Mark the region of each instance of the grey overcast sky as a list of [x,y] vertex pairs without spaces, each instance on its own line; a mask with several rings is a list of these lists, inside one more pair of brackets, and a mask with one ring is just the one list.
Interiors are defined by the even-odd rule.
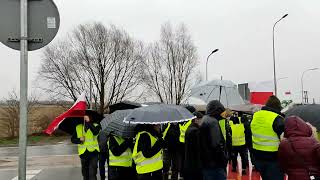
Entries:
[[[158,39],[161,24],[168,21],[174,24],[182,22],[186,24],[198,49],[200,70],[205,75],[205,61],[209,52],[216,48],[221,50],[210,58],[209,67],[209,80],[222,76],[237,83],[256,81],[272,80],[273,76],[272,65],[272,24],[288,12],[289,16],[278,24],[276,30],[277,72],[278,77],[289,77],[279,81],[280,98],[301,101],[301,91],[300,80],[302,72],[306,69],[320,66],[320,20],[320,0],[55,0],[61,15],[61,24],[59,32],[55,40],[62,38],[78,24],[96,21],[106,24],[114,24],[123,28],[135,38],[148,42]],[[19,53],[0,44],[0,51],[0,97],[5,97],[11,89],[19,90]],[[310,91],[309,98],[313,98],[320,103],[320,69],[319,71],[309,72],[305,75],[305,89]],[[29,66],[30,92],[36,82],[34,81],[41,63],[41,50],[29,53]],[[284,96],[284,91],[292,91],[292,96]]]

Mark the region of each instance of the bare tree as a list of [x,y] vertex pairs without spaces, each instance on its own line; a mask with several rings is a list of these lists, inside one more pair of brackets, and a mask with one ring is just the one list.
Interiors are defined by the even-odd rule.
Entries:
[[100,114],[104,112],[108,105],[122,100],[131,96],[132,92],[139,84],[138,74],[141,70],[143,47],[142,43],[135,40],[124,31],[112,25],[107,27],[99,23],[78,26],[69,37],[65,40],[47,48],[44,53],[44,61],[39,74],[42,79],[49,83],[49,88],[45,89],[49,92],[75,100],[78,94],[84,91],[89,92],[89,82],[93,81],[93,97],[97,108],[98,105]]
[[196,67],[197,63],[197,57],[196,48],[186,27],[182,24],[174,31],[168,22],[161,27],[161,36],[160,41],[153,43],[148,49],[148,56],[145,58],[142,77],[143,81],[155,96],[162,102],[172,104],[180,104],[187,94],[190,89],[192,74]]
[[[7,131],[9,137],[16,137],[18,134],[19,129],[20,109],[20,103],[19,99],[15,90],[13,90],[8,94],[8,98],[4,100],[1,109],[2,118],[3,122],[7,128],[8,133]],[[32,113],[36,110],[35,105],[37,104],[37,100],[34,96],[29,99],[27,110],[29,119],[31,117]]]

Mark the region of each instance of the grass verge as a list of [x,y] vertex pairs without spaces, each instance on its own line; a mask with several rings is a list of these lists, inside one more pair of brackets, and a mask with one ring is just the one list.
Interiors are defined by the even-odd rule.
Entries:
[[[27,141],[28,141],[28,145],[44,145],[57,144],[61,142],[67,141],[71,138],[68,136],[51,136],[40,134],[35,134],[33,135],[29,135]],[[19,141],[19,138],[17,137],[13,137],[15,138],[1,138],[0,141],[0,146],[4,147],[5,146],[17,146]]]

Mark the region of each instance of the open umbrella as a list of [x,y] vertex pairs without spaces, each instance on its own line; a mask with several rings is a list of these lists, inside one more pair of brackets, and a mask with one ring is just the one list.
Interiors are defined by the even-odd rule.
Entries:
[[[75,132],[76,127],[78,124],[82,124],[84,123],[84,119],[83,116],[79,116],[77,117],[67,117],[58,125],[58,129],[59,129],[71,135]],[[100,123],[101,119],[102,121],[103,116],[102,116],[97,112],[93,110],[85,110],[85,114],[88,114],[92,117],[92,121],[95,123]]]
[[83,117],[67,117],[66,119],[59,124],[58,129],[64,131],[62,132],[66,132],[68,134],[72,135],[75,131],[76,127],[78,124],[82,124],[84,123],[83,121]]
[[112,134],[125,138],[128,138],[135,137],[134,131],[135,125],[133,124],[127,124],[123,122],[125,117],[133,111],[134,110],[118,110],[114,112],[114,113],[106,115],[104,119],[101,122],[102,132],[103,132],[107,134],[113,133]]
[[294,115],[297,116],[298,116],[304,120],[304,121],[308,122],[314,126],[319,130],[320,128],[320,105],[318,104],[310,104],[308,105],[297,105],[285,112],[286,117]]
[[162,124],[172,122],[182,122],[190,120],[195,118],[196,117],[192,114],[185,108],[181,106],[176,105],[157,104],[138,108],[133,110],[129,115],[125,117],[124,121],[125,123],[136,124]]
[[142,106],[141,105],[141,104],[129,101],[121,101],[123,102],[116,103],[109,106],[110,112],[111,113],[112,113],[118,110],[134,109]]
[[212,100],[219,100],[223,105],[227,107],[235,105],[245,104],[239,93],[236,85],[232,82],[228,80],[212,80],[212,81],[200,83],[199,85],[192,88],[191,91],[191,97],[194,97],[202,100],[207,103],[208,103]]
[[242,105],[238,105],[230,106],[229,108],[233,111],[241,112],[253,115],[256,112],[260,110],[261,110],[262,106],[263,105],[249,104],[244,104]]

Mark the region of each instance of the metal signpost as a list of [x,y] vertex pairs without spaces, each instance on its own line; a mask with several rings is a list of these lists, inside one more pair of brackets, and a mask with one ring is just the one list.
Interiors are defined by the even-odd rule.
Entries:
[[27,125],[28,89],[28,51],[40,49],[50,43],[57,34],[60,24],[60,18],[58,10],[56,6],[52,0],[20,0],[20,2],[17,0],[1,0],[0,5],[0,41],[5,45],[16,50],[20,50],[20,111],[19,134],[19,164],[18,173],[19,180],[26,180],[26,163],[27,141]]

